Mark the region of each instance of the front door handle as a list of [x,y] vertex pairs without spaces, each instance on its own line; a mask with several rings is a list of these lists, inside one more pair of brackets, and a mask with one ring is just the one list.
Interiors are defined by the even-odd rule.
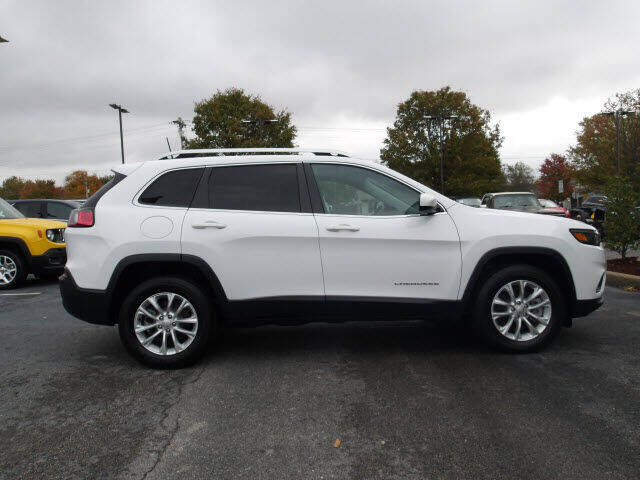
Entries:
[[203,223],[196,223],[192,224],[192,228],[197,229],[213,228],[217,229],[221,229],[226,228],[227,225],[214,221],[206,221]]
[[340,224],[338,225],[333,225],[326,227],[327,232],[328,231],[334,232],[341,231],[347,231],[356,232],[360,230],[359,227],[347,224]]

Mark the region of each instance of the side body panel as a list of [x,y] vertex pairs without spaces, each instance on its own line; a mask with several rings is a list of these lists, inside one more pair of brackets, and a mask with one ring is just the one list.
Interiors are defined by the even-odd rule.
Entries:
[[[319,232],[326,292],[327,296],[380,297],[390,299],[423,299],[456,300],[460,279],[460,253],[458,233],[447,213],[439,213],[431,216],[410,215],[406,216],[375,217],[321,214],[316,215]],[[341,226],[350,227],[358,231],[344,230],[333,231]]]
[[606,270],[606,264],[603,247],[580,244],[570,233],[571,228],[584,229],[586,224],[564,218],[530,213],[485,209],[476,209],[462,205],[456,205],[448,210],[460,233],[462,258],[462,274],[458,298],[462,298],[475,269],[485,254],[497,249],[519,247],[546,249],[556,253],[564,259],[570,271],[573,280],[577,301],[602,297],[602,292],[596,293],[596,288]]

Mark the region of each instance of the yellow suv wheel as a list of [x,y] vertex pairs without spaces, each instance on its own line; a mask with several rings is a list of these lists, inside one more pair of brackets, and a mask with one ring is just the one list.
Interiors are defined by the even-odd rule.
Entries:
[[20,285],[25,279],[27,275],[26,267],[23,258],[17,253],[11,250],[0,250],[0,290],[14,288]]

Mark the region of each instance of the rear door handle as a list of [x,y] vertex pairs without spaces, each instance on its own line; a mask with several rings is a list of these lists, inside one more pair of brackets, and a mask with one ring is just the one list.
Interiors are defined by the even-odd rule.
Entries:
[[196,223],[192,224],[192,228],[197,229],[213,228],[217,229],[221,229],[226,228],[227,225],[214,221],[206,221],[202,223]]
[[334,232],[341,231],[347,231],[356,232],[360,230],[359,227],[347,224],[340,224],[338,225],[333,225],[326,227],[327,232],[328,231]]

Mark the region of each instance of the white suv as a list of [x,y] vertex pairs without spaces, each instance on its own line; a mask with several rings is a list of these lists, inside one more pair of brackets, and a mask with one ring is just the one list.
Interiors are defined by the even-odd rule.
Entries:
[[159,367],[180,367],[198,360],[217,326],[324,320],[425,318],[434,316],[469,321],[490,344],[513,351],[529,351],[543,346],[575,317],[583,316],[601,306],[605,280],[605,259],[597,230],[577,221],[524,213],[471,208],[456,202],[384,166],[335,153],[289,149],[184,150],[162,159],[117,167],[114,179],[71,215],[66,234],[68,262],[60,286],[65,308],[74,316],[95,324],[119,325],[120,337],[129,351],[146,364]]

